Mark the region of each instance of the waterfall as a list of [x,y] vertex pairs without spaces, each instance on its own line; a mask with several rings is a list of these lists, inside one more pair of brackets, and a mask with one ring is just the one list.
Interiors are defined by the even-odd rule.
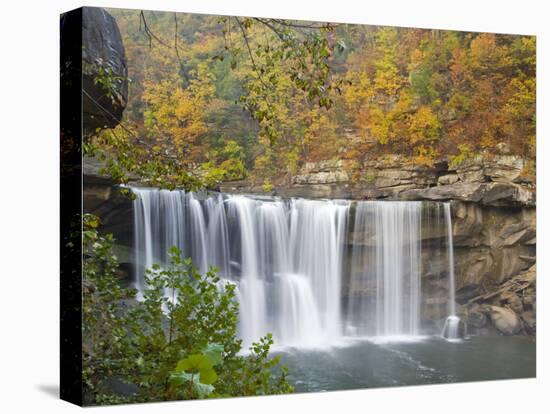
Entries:
[[365,335],[389,336],[404,335],[418,335],[420,322],[420,289],[421,285],[420,252],[421,211],[422,203],[418,202],[359,202],[356,208],[354,226],[350,285],[348,307],[348,331]]
[[320,320],[320,326],[327,337],[337,337],[342,334],[341,315],[341,296],[342,260],[347,217],[349,209],[349,203],[341,203],[333,201],[320,201],[299,199],[291,202],[291,232],[293,236],[290,242],[294,256],[294,269],[296,273],[306,276],[310,282],[317,305],[316,310]]
[[[154,263],[165,263],[168,259],[166,252],[171,245],[179,246],[185,257],[190,257],[201,273],[211,266],[218,267],[222,285],[230,281],[235,284],[240,313],[238,332],[246,347],[270,331],[277,345],[300,346],[326,346],[345,336],[415,336],[421,333],[422,214],[424,202],[410,202],[285,199],[243,195],[199,194],[144,188],[132,188],[137,197],[134,202],[135,270],[135,284],[139,291],[144,288],[144,272]],[[452,264],[452,235],[449,236],[449,260]],[[454,271],[448,273],[454,278]]]
[[229,197],[229,214],[236,219],[240,233],[240,247],[239,251],[240,257],[236,260],[240,263],[241,271],[239,288],[240,298],[240,334],[245,344],[249,344],[253,341],[266,333],[267,323],[267,314],[266,291],[267,275],[260,273],[257,220],[256,214],[259,201],[242,196]]
[[452,317],[456,315],[455,287],[454,262],[454,254],[453,243],[452,224],[451,217],[450,204],[445,202],[444,206],[446,226],[447,226],[447,246],[448,252],[449,278],[449,313]]
[[451,340],[460,338],[459,328],[460,320],[456,314],[455,285],[453,240],[450,203],[445,203],[444,206],[445,218],[447,229],[448,271],[449,275],[448,279],[449,283],[448,289],[449,291],[449,315],[445,323],[442,336]]
[[222,278],[231,279],[229,247],[229,238],[227,226],[227,220],[225,210],[223,197],[219,195],[216,197],[210,197],[205,202],[205,209],[208,214],[208,222],[206,242],[206,246],[211,247],[207,249],[207,263],[218,268]]

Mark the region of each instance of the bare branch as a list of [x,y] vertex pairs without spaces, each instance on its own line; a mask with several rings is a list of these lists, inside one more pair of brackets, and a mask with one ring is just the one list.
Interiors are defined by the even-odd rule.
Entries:
[[152,40],[152,39],[156,40],[158,43],[168,48],[173,48],[162,40],[156,35],[153,33],[147,23],[143,10],[141,11],[140,12],[140,29],[141,27],[141,22],[143,22],[143,24],[144,30],[149,39],[149,45],[151,48]]
[[253,55],[248,39],[248,37],[244,28],[238,17],[234,17],[237,22],[239,26],[244,40],[247,47],[249,56],[251,60],[253,67],[254,70],[258,76],[259,79],[264,86],[264,87],[269,88],[267,84],[264,81],[261,72],[259,71],[254,58]]

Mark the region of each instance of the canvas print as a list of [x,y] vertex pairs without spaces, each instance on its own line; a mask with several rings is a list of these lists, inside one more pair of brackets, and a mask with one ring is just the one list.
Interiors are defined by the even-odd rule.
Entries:
[[167,12],[86,7],[61,15],[61,144],[62,250],[61,397],[81,406],[313,392],[535,377],[536,343],[536,140],[535,136],[536,41],[534,36]]

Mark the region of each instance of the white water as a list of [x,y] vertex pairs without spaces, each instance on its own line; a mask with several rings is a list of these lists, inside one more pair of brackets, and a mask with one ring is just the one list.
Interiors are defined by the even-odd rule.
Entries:
[[449,312],[450,316],[456,316],[455,287],[454,262],[453,236],[452,231],[451,211],[449,203],[445,203],[444,206],[446,226],[447,226],[447,247],[448,251],[449,273]]
[[449,278],[448,276],[449,284],[449,315],[445,323],[443,330],[443,336],[448,339],[452,340],[459,339],[459,328],[460,320],[456,315],[455,286],[454,261],[453,236],[452,231],[452,226],[450,204],[445,202],[444,206],[445,218],[447,229],[447,239]]
[[352,202],[339,200],[274,199],[240,195],[224,195],[202,196],[176,191],[134,188],[137,197],[134,203],[135,209],[136,285],[141,291],[144,287],[144,269],[155,263],[167,261],[166,251],[172,244],[181,248],[185,257],[191,256],[196,267],[203,273],[211,265],[219,268],[223,283],[230,280],[237,284],[237,297],[240,307],[239,334],[246,347],[270,331],[277,345],[303,347],[331,345],[348,336],[372,336],[380,338],[417,337],[421,332],[421,248],[422,202]]
[[421,213],[422,203],[418,202],[359,202],[356,211],[355,223],[353,231],[354,245],[352,256],[350,287],[350,296],[348,304],[348,331],[369,336],[387,336],[418,335],[420,326],[420,293],[421,283],[420,250]]

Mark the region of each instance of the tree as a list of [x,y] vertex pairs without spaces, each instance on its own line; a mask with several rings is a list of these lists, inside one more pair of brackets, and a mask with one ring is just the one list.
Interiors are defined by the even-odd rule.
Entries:
[[213,97],[215,91],[214,78],[205,64],[201,63],[189,73],[190,80],[188,86],[184,88],[180,80],[168,77],[158,81],[147,79],[144,86],[143,100],[147,107],[144,113],[144,122],[149,140],[155,143],[157,149],[168,153],[181,154],[181,158],[186,160],[189,169],[193,169],[193,165],[204,161],[205,150],[207,145],[202,141],[207,132],[206,117],[208,106]]
[[[141,301],[135,301],[136,290],[120,288],[117,277],[118,263],[112,251],[113,236],[98,234],[99,218],[85,215],[84,220],[83,242],[84,262],[83,329],[83,375],[85,400],[87,404],[144,402],[215,397],[288,393],[293,390],[286,380],[286,368],[279,366],[279,357],[270,358],[269,351],[273,341],[269,333],[252,346],[249,355],[241,355],[241,342],[237,337],[238,309],[233,284],[229,283],[220,288],[220,280],[212,267],[205,275],[199,274],[190,259],[182,259],[180,250],[174,247],[170,251],[171,264],[162,266],[157,264],[147,271],[147,285]],[[114,392],[112,385],[116,381],[128,384],[130,391],[123,395]]]
[[[131,54],[140,60],[140,66],[129,71],[142,81],[136,88],[137,95],[130,97],[131,115],[134,125],[124,125],[124,134],[119,130],[116,138],[109,136],[101,138],[87,148],[92,155],[101,152],[101,156],[110,161],[107,170],[121,183],[127,182],[132,174],[156,185],[171,188],[178,186],[188,189],[215,187],[221,180],[235,177],[235,171],[228,173],[218,164],[224,145],[218,137],[225,135],[206,123],[214,113],[209,107],[218,95],[235,100],[257,121],[258,135],[256,143],[243,136],[232,137],[249,153],[284,153],[278,164],[286,170],[294,170],[299,153],[296,141],[304,141],[280,132],[282,119],[293,121],[285,113],[292,109],[285,102],[297,93],[306,97],[309,107],[330,108],[333,103],[332,93],[339,90],[339,81],[331,76],[329,64],[334,50],[342,51],[346,45],[332,36],[335,25],[256,18],[189,16],[180,17],[176,14],[120,11],[127,40],[131,45]],[[138,52],[135,43],[144,40],[149,44],[149,53]],[[130,149],[132,145],[147,146],[145,156]],[[274,145],[277,140],[283,141],[275,152],[263,149]],[[229,106],[217,100],[217,108]],[[252,165],[253,157],[246,154],[245,158]],[[224,81],[216,79],[216,74],[223,74]],[[159,163],[167,166],[163,174]],[[227,72],[228,65],[234,75]],[[232,76],[236,81],[228,81]]]
[[[347,157],[359,165],[366,158],[388,153],[399,153],[418,163],[431,165],[437,158],[460,155],[460,147],[488,154],[498,142],[507,141],[515,154],[533,157],[535,138],[535,41],[533,37],[447,31],[303,22],[274,19],[225,17],[127,11],[115,11],[129,56],[129,74],[137,80],[130,84],[129,106],[121,127],[103,134],[89,147],[105,154],[109,170],[118,182],[127,182],[132,177],[159,187],[192,189],[217,187],[221,181],[247,178],[268,188],[296,174],[304,162]],[[241,148],[235,158],[225,146],[232,140]]]

